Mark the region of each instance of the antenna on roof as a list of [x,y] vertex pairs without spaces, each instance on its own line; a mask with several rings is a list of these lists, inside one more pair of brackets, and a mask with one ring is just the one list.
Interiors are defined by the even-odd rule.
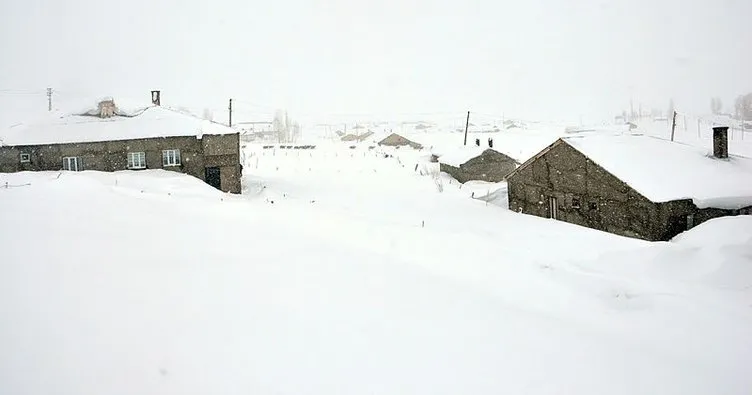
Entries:
[[464,141],[463,145],[466,146],[467,144],[467,137],[469,125],[470,111],[468,111],[467,114],[465,129],[464,137]]
[[675,111],[673,111],[672,125],[671,130],[671,135],[670,140],[673,141],[674,141],[674,137],[676,126],[676,122],[677,112]]
[[162,93],[158,90],[152,90],[151,92],[151,96],[152,104],[159,106],[161,105],[161,99],[160,94]]

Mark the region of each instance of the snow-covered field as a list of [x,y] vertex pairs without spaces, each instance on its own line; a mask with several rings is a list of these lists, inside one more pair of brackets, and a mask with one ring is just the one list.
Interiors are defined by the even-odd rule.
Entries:
[[752,384],[752,216],[725,218],[705,223],[667,243],[650,243],[507,211],[498,195],[490,198],[495,205],[469,197],[488,194],[504,185],[477,183],[460,186],[424,163],[426,151],[369,149],[366,143],[351,149],[341,144],[321,144],[311,150],[245,148],[245,194],[225,195],[191,177],[162,171],[0,174],[0,313],[0,394],[662,394],[750,394]]

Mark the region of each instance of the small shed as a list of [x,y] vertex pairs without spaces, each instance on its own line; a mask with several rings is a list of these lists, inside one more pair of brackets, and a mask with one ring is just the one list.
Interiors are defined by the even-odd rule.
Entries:
[[395,133],[390,134],[390,135],[378,142],[378,145],[383,146],[399,147],[404,146],[409,146],[415,149],[421,149],[422,145],[414,142],[402,136]]
[[340,139],[340,140],[345,142],[358,141],[358,142],[363,141],[373,135],[374,133],[370,131],[360,134],[351,134],[343,135]]
[[492,148],[472,147],[463,147],[462,149],[443,155],[439,156],[440,170],[450,175],[462,183],[472,180],[477,180],[491,182],[499,182],[504,180],[506,176],[515,170],[519,164],[516,160]]

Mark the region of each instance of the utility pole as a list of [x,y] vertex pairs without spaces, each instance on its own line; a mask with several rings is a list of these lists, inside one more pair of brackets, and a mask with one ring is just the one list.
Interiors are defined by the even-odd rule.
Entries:
[[464,146],[468,145],[467,144],[467,137],[469,125],[470,110],[469,112],[468,110],[467,114],[465,131],[464,136]]
[[229,112],[229,127],[232,127],[232,103],[233,99],[231,97],[229,100],[229,104],[228,108]]
[[697,136],[699,140],[701,137],[701,120],[698,116],[697,125]]
[[48,107],[48,111],[52,111],[52,95],[53,91],[52,88],[47,87]]
[[671,132],[671,141],[674,141],[674,136],[676,125],[676,119],[677,113],[674,109],[673,116]]
[[630,113],[629,120],[632,121],[634,120],[635,116],[633,102],[632,98],[630,98]]

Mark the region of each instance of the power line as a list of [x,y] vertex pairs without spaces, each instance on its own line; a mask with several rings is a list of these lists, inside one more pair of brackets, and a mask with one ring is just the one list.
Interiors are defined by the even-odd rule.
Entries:
[[45,92],[44,91],[36,92],[18,92],[0,91],[0,95],[7,96],[39,96],[45,94]]
[[273,111],[275,108],[271,106],[267,106],[244,100],[232,99],[236,103],[244,104],[255,107],[269,109]]
[[0,89],[0,93],[19,94],[40,94],[45,92],[44,90],[40,90],[20,89],[12,89],[6,88],[8,89]]

